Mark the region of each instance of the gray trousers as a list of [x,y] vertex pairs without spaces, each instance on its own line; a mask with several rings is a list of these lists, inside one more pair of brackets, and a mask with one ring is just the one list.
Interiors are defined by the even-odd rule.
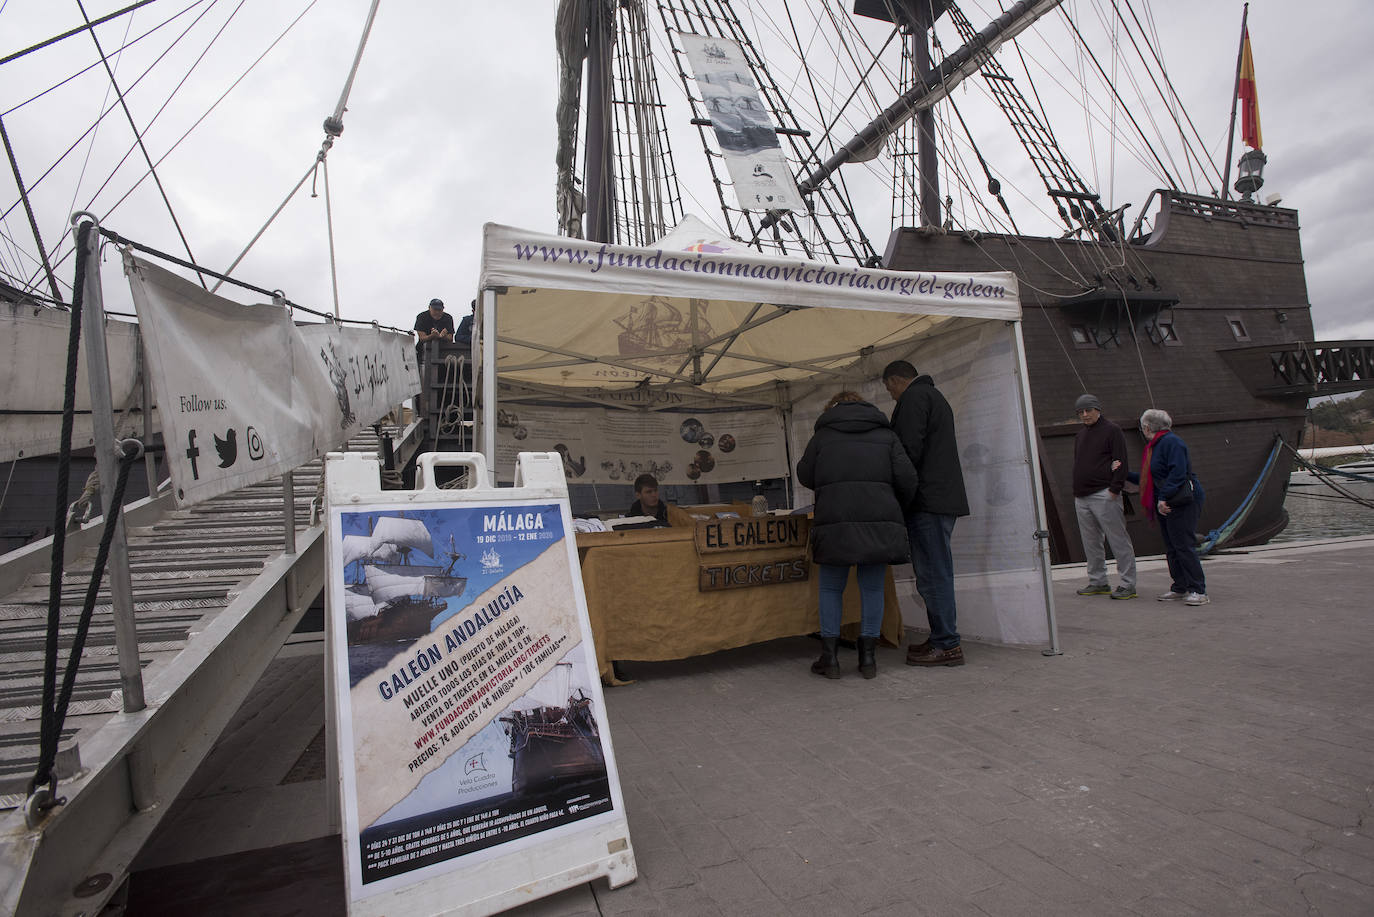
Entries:
[[1099,586],[1108,584],[1104,545],[1104,539],[1110,546],[1115,559],[1121,586],[1134,590],[1136,585],[1136,563],[1132,544],[1127,534],[1121,497],[1112,497],[1110,490],[1104,489],[1087,497],[1075,497],[1075,508],[1086,559],[1088,577],[1091,585]]

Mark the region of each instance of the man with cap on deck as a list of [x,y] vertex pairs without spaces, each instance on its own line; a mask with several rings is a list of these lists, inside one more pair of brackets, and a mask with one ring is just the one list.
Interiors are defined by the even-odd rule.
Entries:
[[[419,314],[415,320],[414,329],[417,334],[417,344],[421,345],[430,340],[453,340],[455,331],[452,316],[445,313],[443,300],[435,298],[430,301],[427,309]],[[416,347],[422,353],[423,348]]]
[[[1075,508],[1087,565],[1088,585],[1077,590],[1078,595],[1108,595],[1115,600],[1136,598],[1136,565],[1132,544],[1126,530],[1122,492],[1128,470],[1125,438],[1121,429],[1102,415],[1100,399],[1091,394],[1083,394],[1076,401],[1075,410],[1083,425],[1076,435],[1072,477]],[[1109,585],[1105,558],[1104,539],[1110,546],[1115,559],[1120,583],[1114,591]]]

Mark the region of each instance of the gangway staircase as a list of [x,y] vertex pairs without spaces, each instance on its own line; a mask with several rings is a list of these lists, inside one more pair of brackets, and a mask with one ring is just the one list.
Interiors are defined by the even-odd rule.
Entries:
[[[101,588],[59,748],[57,793],[66,801],[37,819],[26,804],[26,794],[38,760],[43,662],[49,588],[50,540],[0,557],[0,914],[94,916],[118,892],[136,855],[324,584],[324,531],[314,504],[323,464],[315,461],[288,475],[182,509],[173,509],[168,493],[130,506],[125,513],[138,645],[146,708],[124,713],[117,660],[108,570]],[[101,532],[98,524],[68,537],[62,589],[59,670],[66,662]],[[377,451],[375,435],[352,440],[351,451]],[[294,552],[284,523],[291,506]]]

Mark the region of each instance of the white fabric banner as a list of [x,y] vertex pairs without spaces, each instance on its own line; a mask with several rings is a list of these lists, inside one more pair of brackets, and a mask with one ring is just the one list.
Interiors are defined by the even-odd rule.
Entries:
[[1022,317],[1015,274],[1009,272],[985,273],[901,272],[712,250],[681,251],[668,248],[634,248],[539,234],[491,223],[485,225],[481,287],[540,288],[563,292],[573,290],[620,295],[660,295],[747,303],[770,303],[937,316],[1018,320]]
[[[65,376],[71,311],[27,303],[0,303],[0,387],[8,413],[0,416],[0,462],[59,452],[60,447]],[[116,412],[139,403],[137,367],[139,340],[138,325],[111,317],[106,323],[106,341],[110,367],[112,401]],[[75,391],[75,412],[72,439],[73,449],[94,445],[86,355],[88,343],[83,337]],[[122,435],[143,435],[143,416],[132,413],[115,417],[116,431]]]
[[734,185],[739,207],[748,210],[806,210],[768,112],[763,103],[741,46],[733,40],[678,32]]
[[[1009,644],[1047,644],[1050,636],[1042,582],[1042,557],[1034,533],[1037,529],[1034,501],[1029,497],[1035,487],[1019,405],[1021,398],[1013,349],[1014,329],[1008,325],[985,323],[975,328],[942,335],[918,346],[905,357],[923,374],[929,374],[953,409],[970,514],[957,520],[952,541],[959,631],[963,638]],[[793,453],[800,456],[813,433],[814,423],[828,398],[843,386],[838,384],[795,404],[790,429]],[[896,566],[893,571],[906,625],[924,629],[927,621],[910,564]],[[890,417],[894,404],[876,377],[848,384]],[[811,492],[797,485],[796,503],[802,506],[815,500]]]
[[163,424],[167,458],[179,505],[198,502],[281,474],[341,446],[353,433],[417,392],[420,384],[409,334],[324,325],[297,329],[287,309],[272,304],[243,305],[213,295],[190,281],[132,256],[126,256],[125,265],[140,323],[147,340],[150,375]]
[[653,474],[661,484],[716,483],[782,477],[788,475],[783,422],[778,410],[679,413],[627,411],[584,406],[541,406],[510,403],[498,412],[496,466],[499,481],[513,481],[516,457],[520,452],[543,451],[560,453],[570,483],[609,483],[632,484],[641,473]]

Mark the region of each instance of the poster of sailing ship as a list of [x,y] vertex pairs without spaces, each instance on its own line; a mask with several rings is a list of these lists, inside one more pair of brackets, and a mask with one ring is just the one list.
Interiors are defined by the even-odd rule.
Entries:
[[607,779],[606,762],[600,736],[600,725],[590,678],[595,669],[586,659],[583,646],[571,651],[526,693],[515,700],[440,767],[424,778],[412,793],[377,820],[379,827],[455,806],[465,814],[495,807],[530,808],[530,800],[554,790],[572,796],[598,789]]
[[[448,599],[462,597],[468,579],[455,571],[465,555],[456,549],[455,536],[449,532],[447,548],[438,547],[425,520],[397,515],[378,515],[365,521],[372,527],[369,533],[344,534],[342,549],[346,577],[345,594],[349,646],[412,640],[430,633],[432,620],[448,608]],[[415,553],[446,563],[419,563],[411,558]]]
[[348,637],[335,643],[341,713],[351,739],[342,750],[347,831],[356,841],[358,883],[381,889],[417,871],[446,869],[466,854],[512,843],[526,845],[551,828],[613,814],[618,807],[594,650],[575,582],[575,556],[566,539],[566,505],[475,502],[432,508],[387,506],[338,512],[333,555],[331,619]]

